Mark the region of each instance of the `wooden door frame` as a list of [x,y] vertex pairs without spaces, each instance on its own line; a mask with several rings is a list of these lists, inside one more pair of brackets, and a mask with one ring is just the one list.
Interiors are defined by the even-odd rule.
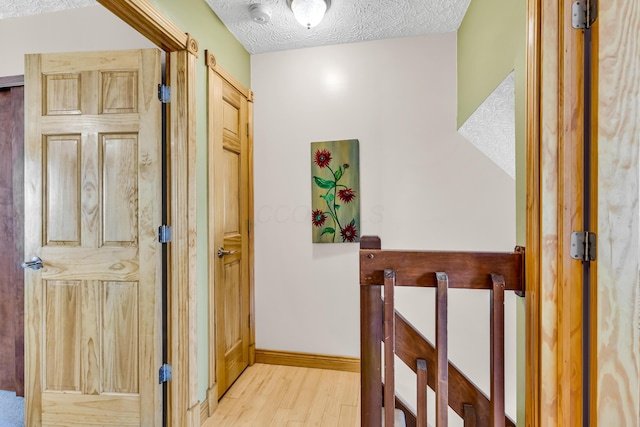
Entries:
[[[22,358],[14,351],[16,362],[16,370],[21,371],[16,373],[20,382],[13,391],[15,391],[18,396],[24,396],[25,390],[24,359],[24,300],[21,305],[22,309],[22,313],[18,313],[21,317],[17,326],[22,329],[22,349],[21,347]],[[20,87],[24,88],[24,75],[15,75],[11,76],[0,77],[0,90],[12,90]],[[24,212],[19,212],[23,221],[20,227],[20,232],[24,228]],[[18,251],[23,250],[23,237],[20,240],[20,247],[16,248]],[[24,173],[22,171],[18,181],[23,183],[24,177]],[[21,195],[21,202],[24,206],[24,190]],[[23,279],[22,288],[19,290],[24,294],[24,277]],[[21,260],[24,253],[18,255]],[[15,184],[15,169],[13,173]],[[22,210],[24,211],[24,207],[22,205]],[[23,137],[24,135],[24,127],[23,129]],[[24,104],[23,109],[22,114],[24,111]],[[22,149],[24,150],[24,143]],[[19,300],[22,301],[23,297]]]
[[173,378],[169,385],[168,425],[194,427],[200,426],[200,409],[197,393],[197,338],[196,334],[197,316],[196,247],[196,107],[195,98],[196,76],[196,61],[198,54],[198,42],[189,35],[183,32],[147,0],[97,0],[103,6],[168,53],[168,65],[169,81],[172,89],[171,101],[168,105],[169,128],[167,146],[167,160],[169,217],[168,221],[173,231],[173,241],[169,244],[168,263],[168,316],[169,362],[173,368]]
[[[528,0],[527,39],[527,113],[526,269],[526,426],[535,427],[544,425],[567,426],[582,425],[582,378],[583,374],[582,323],[582,262],[570,258],[570,236],[572,231],[583,231],[583,126],[583,33],[571,27],[571,0]],[[592,297],[592,325],[595,321],[596,303]],[[597,194],[592,190],[592,207],[597,203]],[[593,377],[595,363],[593,359],[589,368]],[[592,327],[591,338],[593,344],[595,335]],[[592,289],[597,286],[592,279]]]
[[[214,159],[213,140],[212,130],[214,129],[215,112],[211,108],[211,100],[214,96],[211,82],[215,73],[241,93],[247,99],[248,113],[248,135],[247,139],[248,175],[249,188],[248,193],[248,215],[249,225],[254,223],[253,205],[253,92],[244,86],[222,67],[218,64],[214,54],[205,50],[205,63],[207,67],[207,97],[209,109],[207,113],[208,145],[209,149],[208,154],[208,206],[209,218],[214,209],[214,173],[213,169]],[[248,256],[250,313],[249,336],[249,365],[253,365],[255,361],[255,327],[254,304],[254,271],[253,267],[254,245],[253,227],[249,226]],[[217,407],[219,394],[216,371],[216,352],[210,349],[208,365],[209,370],[206,408],[203,409],[203,415],[211,416]],[[208,303],[209,341],[217,348],[215,317],[215,294],[211,291],[211,287],[215,282],[215,262],[209,261],[208,280],[210,289]],[[216,246],[214,224],[209,221],[208,234],[208,260],[215,260],[217,248]]]

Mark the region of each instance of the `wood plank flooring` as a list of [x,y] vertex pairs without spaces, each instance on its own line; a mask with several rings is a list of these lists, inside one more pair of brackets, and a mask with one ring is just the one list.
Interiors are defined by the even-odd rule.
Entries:
[[216,412],[203,423],[203,427],[246,426],[273,427],[298,427],[315,426],[338,427],[360,427],[360,379],[358,373],[319,369],[305,368],[275,365],[256,364],[247,368],[236,382],[223,397]]

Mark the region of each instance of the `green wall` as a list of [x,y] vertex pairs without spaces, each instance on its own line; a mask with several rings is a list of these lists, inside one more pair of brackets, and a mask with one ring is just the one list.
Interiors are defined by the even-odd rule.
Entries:
[[458,31],[458,116],[457,123],[459,128],[475,110],[499,84],[515,67],[515,59],[517,52],[524,49],[526,0],[471,0],[468,10]]
[[[458,111],[456,124],[459,128],[513,69],[515,76],[516,179],[516,243],[524,246],[526,238],[526,226],[525,222],[526,208],[526,0],[472,0],[457,35]],[[518,298],[516,304],[517,326],[517,425],[525,425],[525,353],[526,349],[525,312],[525,298]]]
[[183,31],[189,34],[198,41],[199,47],[196,74],[196,100],[197,116],[196,120],[197,152],[196,178],[197,216],[197,241],[198,331],[198,397],[201,402],[205,400],[208,383],[208,358],[209,352],[207,304],[208,299],[207,214],[207,123],[206,83],[207,71],[204,58],[204,51],[208,50],[215,55],[217,63],[239,80],[246,87],[250,88],[250,55],[203,0],[149,0]]

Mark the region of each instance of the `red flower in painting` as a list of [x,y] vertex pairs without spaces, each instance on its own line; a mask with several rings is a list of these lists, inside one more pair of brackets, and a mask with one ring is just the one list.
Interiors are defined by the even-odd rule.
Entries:
[[331,157],[331,153],[328,151],[324,149],[320,150],[317,150],[315,154],[315,158],[314,160],[317,165],[321,168],[328,166],[332,158]]
[[357,231],[354,220],[352,220],[350,224],[341,229],[341,234],[343,241],[354,242],[357,237]]
[[352,201],[355,197],[355,192],[350,188],[346,188],[348,189],[342,189],[338,191],[338,196],[343,202],[348,203]]
[[327,217],[326,216],[323,211],[318,209],[319,210],[314,210],[312,213],[312,222],[314,226],[319,227],[323,225]]

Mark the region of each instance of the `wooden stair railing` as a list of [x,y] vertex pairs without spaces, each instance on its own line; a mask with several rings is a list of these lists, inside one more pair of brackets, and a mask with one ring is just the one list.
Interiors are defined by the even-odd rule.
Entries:
[[[524,281],[523,248],[518,248],[512,253],[433,252],[421,251],[383,251],[378,237],[363,237],[361,241],[360,262],[361,306],[361,391],[362,405],[361,420],[363,426],[378,427],[382,422],[382,407],[384,407],[385,426],[393,427],[393,409],[398,405],[395,397],[393,363],[395,354],[417,374],[418,382],[417,416],[412,413],[417,426],[426,426],[426,398],[425,381],[436,393],[436,427],[446,427],[448,423],[447,407],[451,407],[464,421],[465,427],[516,426],[504,412],[504,290],[510,290],[524,296]],[[479,289],[491,290],[491,399],[487,398],[467,377],[447,360],[447,292],[448,288]],[[394,286],[436,287],[436,344],[435,348],[394,309]],[[384,393],[379,393],[382,386],[381,342],[385,343]]]

